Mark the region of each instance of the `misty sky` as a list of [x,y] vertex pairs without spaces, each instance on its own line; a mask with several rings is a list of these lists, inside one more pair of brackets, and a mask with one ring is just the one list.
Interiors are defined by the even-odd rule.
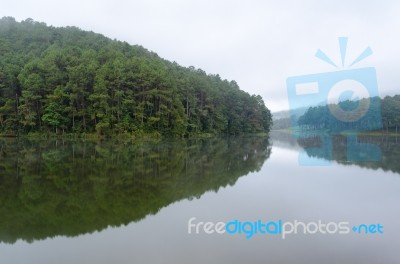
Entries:
[[319,60],[314,56],[318,48],[324,51],[335,63],[340,64],[340,56],[337,37],[345,36],[349,38],[346,62],[353,61],[368,45],[373,49],[374,54],[352,68],[376,66],[380,96],[397,94],[400,87],[400,1],[324,1],[320,0],[292,1],[283,1],[249,0],[244,1],[212,0],[145,0],[141,1],[115,0],[111,1],[79,0],[60,1],[54,0],[0,0],[0,16],[14,16],[18,21],[29,18],[55,26],[74,26],[133,44],[139,44],[165,58],[185,66],[192,65],[209,73],[219,74],[223,79],[236,80],[242,89],[250,93],[262,95],[268,107],[274,111],[288,108],[285,79],[291,76],[339,70]]

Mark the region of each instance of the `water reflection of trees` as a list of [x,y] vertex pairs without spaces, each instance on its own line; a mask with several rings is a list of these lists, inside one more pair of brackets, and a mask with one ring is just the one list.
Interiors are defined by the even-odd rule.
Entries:
[[[295,139],[299,147],[303,148],[309,157],[318,158],[328,160],[333,160],[341,164],[353,165],[373,169],[382,169],[385,171],[391,171],[396,173],[400,173],[400,137],[393,135],[372,136],[370,135],[339,135],[317,134],[301,134],[293,135],[286,133],[272,133],[273,142],[288,141],[292,142],[289,146],[293,145],[293,141]],[[357,159],[350,159],[349,154],[359,158]],[[374,159],[380,155],[378,162]]]
[[270,154],[270,146],[267,138],[255,137],[241,138],[195,140],[153,143],[149,142],[134,144],[118,144],[111,142],[93,142],[5,140],[0,140],[0,208],[1,212],[0,225],[0,241],[12,243],[19,239],[30,241],[58,235],[72,236],[140,220],[149,214],[155,214],[162,208],[176,201],[195,198],[210,190],[215,191],[222,187],[235,184],[238,178],[251,172],[259,170]]

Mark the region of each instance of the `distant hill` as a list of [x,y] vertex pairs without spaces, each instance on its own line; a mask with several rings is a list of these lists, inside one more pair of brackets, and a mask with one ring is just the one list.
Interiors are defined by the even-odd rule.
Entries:
[[272,113],[272,119],[275,120],[281,119],[284,118],[288,118],[293,115],[300,117],[302,115],[307,111],[309,107],[301,107],[303,108],[299,108],[291,110],[285,110]]
[[308,110],[308,107],[303,107],[297,109],[280,111],[272,113],[273,124],[272,129],[276,130],[289,128],[293,126],[293,123],[297,124],[298,119]]
[[30,19],[20,22],[11,17],[5,17],[0,20],[0,133],[13,135],[32,132],[75,133],[96,133],[100,135],[135,134],[151,133],[163,135],[182,136],[199,133],[224,134],[248,133],[269,131],[271,120],[270,112],[259,95],[251,95],[241,90],[235,81],[222,80],[219,75],[207,74],[202,70],[192,67],[186,68],[164,59],[140,46],[132,46],[125,42],[113,40],[92,32],[83,31],[76,27],[56,28]]
[[[336,104],[315,107],[311,107],[298,119],[298,125],[304,130],[314,130],[327,129],[334,132],[348,130],[358,131],[377,130],[384,130],[387,132],[392,131],[398,133],[400,122],[400,95],[393,96],[387,96],[382,99],[378,97],[365,98],[353,101],[349,100],[343,101]],[[343,110],[343,118],[350,120],[348,121],[338,120],[332,113],[330,107],[334,106]],[[352,121],[352,116],[355,114],[361,116]]]

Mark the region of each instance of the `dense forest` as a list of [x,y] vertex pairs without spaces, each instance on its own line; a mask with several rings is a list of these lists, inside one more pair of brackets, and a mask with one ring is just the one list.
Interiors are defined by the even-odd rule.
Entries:
[[100,135],[115,135],[126,133],[134,135],[152,133],[161,135],[184,136],[201,133],[220,134],[232,134],[264,132],[269,130],[272,118],[260,95],[251,95],[241,90],[236,82],[224,80],[218,75],[210,75],[202,70],[191,67],[187,68],[166,60],[140,46],[133,46],[128,43],[109,39],[97,33],[83,31],[75,27],[57,28],[29,19],[19,22],[10,17],[5,17],[0,20],[0,133],[11,135],[25,134],[30,132],[63,133],[96,133]]
[[[362,109],[362,105],[369,106],[369,109],[363,117],[353,122],[343,122],[334,117],[331,113],[331,109],[327,105],[323,106],[311,107],[298,120],[298,125],[302,128],[308,130],[328,129],[332,131],[355,130],[378,130],[393,131],[397,132],[400,125],[400,95],[392,96],[387,96],[382,99],[378,97],[374,97],[369,99],[363,99],[355,101],[344,101],[339,103],[340,108],[351,113],[357,109]],[[366,100],[369,100],[369,104],[365,104]]]

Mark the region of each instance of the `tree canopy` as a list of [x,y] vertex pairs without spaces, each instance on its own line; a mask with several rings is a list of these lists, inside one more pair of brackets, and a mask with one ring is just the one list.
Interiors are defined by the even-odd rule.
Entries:
[[196,133],[229,134],[249,133],[269,131],[271,120],[270,112],[259,95],[251,95],[241,90],[236,82],[221,79],[220,75],[208,74],[202,70],[191,67],[187,68],[166,60],[140,46],[110,39],[98,34],[81,30],[75,27],[56,28],[30,19],[20,22],[11,17],[5,17],[0,20],[0,132],[13,134],[34,132],[77,133],[89,133],[96,132],[102,135],[113,135],[123,133],[157,133],[163,135],[183,136]]
[[[369,107],[368,112],[355,122],[343,122],[334,117],[331,112],[328,105],[314,107],[310,107],[298,120],[298,125],[304,129],[311,130],[328,129],[332,131],[354,130],[358,131],[375,130],[385,129],[387,131],[392,130],[397,132],[400,125],[400,95],[396,95],[394,96],[387,96],[383,99],[376,97],[369,98]],[[353,101],[347,100],[339,103],[339,107],[347,112],[352,113],[357,109],[361,109],[360,105],[367,99]]]

